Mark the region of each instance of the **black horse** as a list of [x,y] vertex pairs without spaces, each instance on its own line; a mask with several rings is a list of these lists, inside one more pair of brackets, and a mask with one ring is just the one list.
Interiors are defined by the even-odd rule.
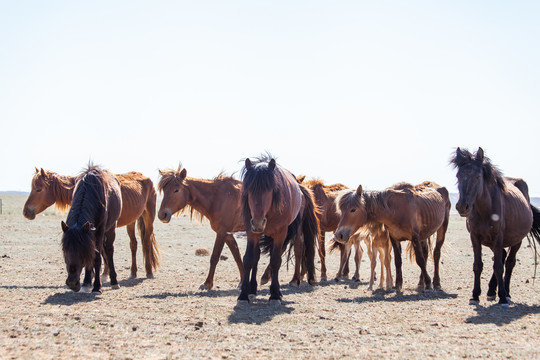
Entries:
[[[474,155],[468,151],[457,148],[455,155],[451,158],[451,163],[458,169],[457,174],[459,197],[456,208],[460,215],[467,218],[467,228],[470,234],[474,255],[474,286],[471,300],[471,304],[478,304],[481,291],[480,279],[483,266],[481,252],[481,245],[491,248],[494,254],[493,274],[490,281],[487,296],[488,300],[494,300],[498,288],[499,303],[508,306],[508,301],[510,297],[510,280],[516,261],[516,254],[520,247],[523,239],[528,233],[540,243],[540,211],[530,204],[527,183],[522,179],[503,177],[501,173],[484,154],[481,147]],[[504,265],[506,268],[503,281]],[[505,248],[510,248],[508,254]]]
[[116,226],[122,207],[122,201],[119,181],[110,173],[96,166],[90,166],[77,179],[72,202],[66,221],[61,223],[63,232],[62,241],[62,248],[68,274],[66,283],[72,290],[77,291],[81,290],[80,277],[82,269],[85,268],[85,275],[82,289],[90,289],[93,274],[95,278],[92,292],[101,292],[101,281],[99,276],[101,268],[101,254],[103,254],[110,270],[111,287],[118,288],[118,283],[113,260],[115,232]]

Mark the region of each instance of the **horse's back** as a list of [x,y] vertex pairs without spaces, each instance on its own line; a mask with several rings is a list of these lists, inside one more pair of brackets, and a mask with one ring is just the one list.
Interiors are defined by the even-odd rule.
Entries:
[[156,194],[152,180],[140,173],[136,172],[131,172],[124,174],[117,174],[115,175],[120,184],[123,207],[118,222],[118,227],[129,224],[137,220],[145,210],[148,203],[153,201],[154,207],[155,207]]
[[288,226],[295,220],[299,213],[302,206],[302,193],[300,187],[296,178],[287,170],[279,168],[279,170],[281,175],[276,178],[278,186],[282,187],[283,195],[283,209],[284,213],[288,212]]

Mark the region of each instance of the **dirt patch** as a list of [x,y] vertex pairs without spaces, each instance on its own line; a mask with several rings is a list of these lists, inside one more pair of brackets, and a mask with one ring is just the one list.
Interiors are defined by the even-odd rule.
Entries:
[[[73,293],[65,286],[66,272],[60,248],[60,221],[66,217],[50,209],[31,222],[23,218],[21,210],[26,196],[1,194],[4,206],[0,221],[0,358],[70,359],[76,357],[104,359],[267,358],[416,358],[423,357],[446,358],[540,358],[540,301],[537,282],[533,284],[534,262],[531,250],[525,242],[520,251],[512,282],[512,296],[515,304],[505,310],[485,300],[488,279],[491,274],[491,251],[484,248],[483,294],[480,307],[467,305],[473,287],[472,251],[463,219],[452,216],[442,259],[441,272],[443,292],[415,292],[419,274],[417,265],[404,260],[404,293],[400,294],[366,290],[369,272],[367,256],[362,259],[360,283],[350,281],[321,283],[313,287],[303,283],[299,289],[286,285],[292,277],[293,267],[284,265],[280,274],[284,299],[283,306],[273,306],[268,303],[268,285],[263,286],[253,304],[235,310],[240,275],[232,258],[222,258],[217,267],[213,291],[197,290],[207,276],[209,256],[196,256],[196,249],[213,247],[215,233],[205,224],[192,223],[185,217],[173,218],[170,224],[155,223],[155,232],[162,251],[162,266],[152,279],[145,279],[139,243],[139,279],[129,279],[130,256],[129,241],[124,227],[117,231],[115,254],[120,290],[112,290],[107,282],[101,295]],[[338,253],[328,255],[329,276],[338,270]],[[242,252],[245,248],[245,238],[238,235],[237,240]],[[268,262],[268,258],[262,257],[262,269]],[[224,249],[224,256],[230,255],[229,249]]]

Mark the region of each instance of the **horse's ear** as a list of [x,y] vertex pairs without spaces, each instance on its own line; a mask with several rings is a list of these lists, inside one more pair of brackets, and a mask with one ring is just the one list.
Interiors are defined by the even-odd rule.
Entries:
[[164,175],[164,171],[163,171],[159,169],[158,170],[158,171],[161,177],[162,176]]
[[40,172],[40,171],[36,166],[35,169],[36,174]]
[[302,181],[304,181],[306,176],[305,175],[301,175],[297,177],[298,184],[299,182],[300,184],[304,182]]
[[46,175],[46,173],[44,169],[42,167],[40,171],[41,173],[41,175],[45,177]]
[[484,152],[482,148],[480,147],[479,147],[475,157],[475,160],[480,162],[482,163],[484,159]]
[[250,159],[248,158],[246,158],[245,163],[245,168],[248,169],[252,168],[252,163]]
[[271,159],[269,163],[269,165],[268,165],[271,170],[274,170],[276,166],[276,162],[275,159]]
[[88,221],[83,225],[83,232],[88,233],[91,231],[95,231],[96,230],[93,224]]
[[362,190],[362,185],[359,185],[356,191],[356,195],[359,196],[361,196],[363,189]]
[[183,180],[186,178],[187,174],[187,171],[184,167],[180,173],[180,179]]
[[63,221],[61,221],[61,226],[64,233],[68,231],[69,228],[67,224]]

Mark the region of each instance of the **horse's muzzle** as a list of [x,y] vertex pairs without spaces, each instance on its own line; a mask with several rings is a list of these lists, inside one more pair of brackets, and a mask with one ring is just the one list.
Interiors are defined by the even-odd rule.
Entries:
[[467,203],[459,201],[456,204],[456,209],[461,217],[466,217],[470,214],[471,208],[471,206]]
[[170,222],[171,216],[172,216],[171,212],[167,210],[163,210],[158,213],[158,217],[161,222],[166,223]]
[[35,219],[36,215],[35,213],[35,209],[25,207],[23,210],[23,216],[28,219],[31,220]]
[[350,237],[350,230],[345,228],[341,228],[336,231],[334,235],[334,240],[339,243],[341,244],[345,244],[349,241]]
[[264,230],[266,226],[267,220],[268,219],[264,218],[261,220],[256,220],[252,218],[250,222],[252,231],[254,233],[262,233]]
[[68,277],[67,281],[66,279],[66,284],[69,288],[75,292],[77,292],[79,291],[81,287],[80,280],[78,279],[70,279],[70,277]]

